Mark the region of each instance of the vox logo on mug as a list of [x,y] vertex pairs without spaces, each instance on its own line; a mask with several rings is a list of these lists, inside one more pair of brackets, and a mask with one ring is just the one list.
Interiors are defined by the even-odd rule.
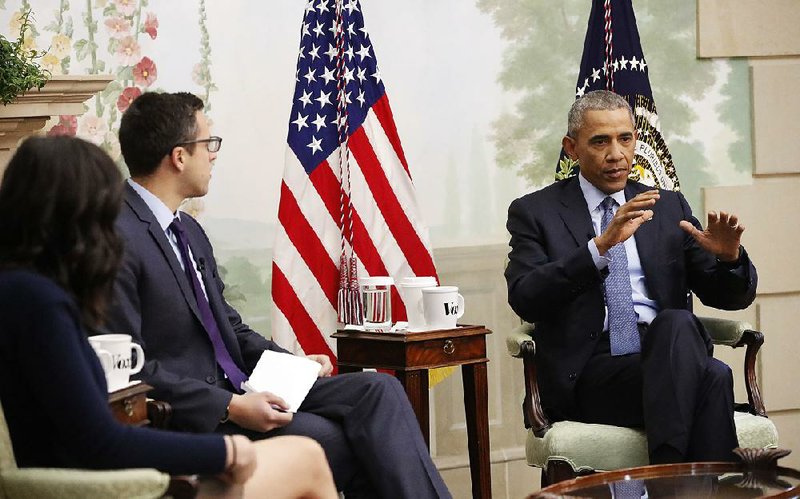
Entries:
[[428,329],[432,330],[443,329],[452,329],[456,327],[457,319],[463,316],[465,308],[464,297],[458,293],[458,287],[454,286],[439,286],[422,288],[424,318]]

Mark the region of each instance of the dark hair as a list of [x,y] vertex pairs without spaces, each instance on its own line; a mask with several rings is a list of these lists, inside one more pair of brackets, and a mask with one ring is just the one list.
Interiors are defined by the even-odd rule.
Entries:
[[604,90],[596,90],[587,93],[575,101],[572,105],[568,115],[568,136],[575,138],[578,131],[583,125],[584,117],[586,112],[592,110],[603,110],[612,111],[618,109],[626,109],[631,119],[632,124],[635,124],[634,116],[629,103],[625,98],[613,92]]
[[123,190],[122,178],[117,166],[109,156],[96,145],[74,137],[59,136],[55,137],[32,137],[23,142],[8,164],[0,188],[0,266],[8,268],[28,268],[53,279],[76,299],[84,325],[91,330],[102,324],[105,308],[111,293],[122,252],[122,243],[113,227],[120,208]]
[[[165,93],[149,92],[143,94],[134,100],[122,116],[119,132],[119,138],[122,154],[130,172],[133,177],[147,176],[154,172],[166,154],[171,153],[173,147],[177,144],[195,139],[197,132],[196,112],[202,110],[204,106],[203,100],[192,94],[184,92],[176,93]],[[191,144],[186,146],[190,154],[194,153],[195,144]]]

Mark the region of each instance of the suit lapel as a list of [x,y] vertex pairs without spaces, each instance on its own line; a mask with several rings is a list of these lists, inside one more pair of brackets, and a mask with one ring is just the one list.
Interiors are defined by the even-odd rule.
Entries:
[[566,226],[577,244],[583,244],[595,236],[594,230],[587,205],[579,184],[577,177],[573,177],[572,179],[564,183],[560,198],[561,203],[560,208],[560,215]]
[[188,243],[191,249],[195,260],[198,266],[198,270],[202,281],[206,291],[206,295],[216,319],[216,313],[214,305],[214,300],[212,296],[212,285],[208,284],[214,280],[209,279],[208,270],[205,264],[205,257],[199,252],[202,247],[201,241],[197,240],[199,236],[194,228],[193,224],[185,222],[187,215],[183,214],[181,218],[183,221],[184,228]]
[[176,255],[164,232],[150,209],[141,197],[140,197],[126,181],[126,202],[142,223],[146,225],[149,235],[160,251],[162,255],[167,261],[175,279],[188,305],[197,318],[202,323],[194,294],[191,288],[187,278],[181,267]]

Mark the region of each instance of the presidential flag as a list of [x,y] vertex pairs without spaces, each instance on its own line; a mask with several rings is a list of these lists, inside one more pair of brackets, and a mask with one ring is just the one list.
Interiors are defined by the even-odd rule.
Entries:
[[[307,3],[301,29],[295,89],[289,121],[288,144],[278,212],[279,224],[275,241],[272,271],[273,337],[280,345],[298,352],[335,354],[335,344],[330,336],[341,322],[359,322],[357,278],[364,276],[392,276],[396,282],[407,276],[437,276],[428,235],[415,194],[415,190],[392,113],[371,37],[366,29],[358,0],[312,0]],[[402,301],[393,286],[392,317],[394,321],[407,319]]]
[[[631,0],[593,0],[576,89],[576,100],[589,91],[602,89],[613,91],[625,97],[633,110],[638,136],[631,178],[646,184],[670,190],[679,190],[680,186],[671,155],[663,137],[648,77],[648,67],[643,54]],[[556,171],[556,179],[566,178],[576,174],[579,166],[562,152]]]

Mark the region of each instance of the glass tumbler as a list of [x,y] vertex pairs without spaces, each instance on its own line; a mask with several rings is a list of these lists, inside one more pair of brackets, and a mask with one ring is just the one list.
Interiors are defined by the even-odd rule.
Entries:
[[364,326],[365,330],[378,331],[385,331],[390,329],[392,325],[391,308],[391,286],[395,283],[391,277],[381,276],[359,278],[359,283],[363,308]]

